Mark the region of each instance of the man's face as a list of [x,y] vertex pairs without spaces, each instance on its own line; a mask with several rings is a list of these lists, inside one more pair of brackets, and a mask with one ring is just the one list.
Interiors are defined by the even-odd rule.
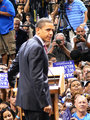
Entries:
[[50,43],[53,35],[54,27],[52,23],[45,23],[45,24],[42,28],[38,28],[37,26],[36,30],[36,34],[45,42],[49,42]]
[[14,23],[14,27],[15,31],[18,31],[20,26],[20,21],[19,20],[15,20]]
[[86,112],[87,110],[88,104],[86,98],[83,96],[79,96],[81,97],[77,97],[75,102],[75,106],[77,110],[77,111],[83,113],[81,112]]
[[84,28],[78,27],[76,30],[76,34],[78,34],[84,36],[85,35],[85,31]]

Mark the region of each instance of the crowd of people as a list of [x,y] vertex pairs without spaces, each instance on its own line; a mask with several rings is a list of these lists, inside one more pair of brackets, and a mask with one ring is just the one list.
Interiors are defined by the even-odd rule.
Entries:
[[[90,22],[90,1],[80,0],[27,0],[0,0],[0,54],[1,58],[0,73],[8,73],[9,88],[5,89],[0,88],[0,120],[19,120],[17,119],[24,120],[54,120],[52,113],[52,102],[50,97],[49,88],[47,81],[48,77],[48,67],[53,67],[53,63],[74,60],[75,70],[72,78],[65,78],[65,89],[63,93],[58,95],[59,120],[90,120],[90,60],[90,27],[88,26]],[[84,2],[88,2],[87,6]]]

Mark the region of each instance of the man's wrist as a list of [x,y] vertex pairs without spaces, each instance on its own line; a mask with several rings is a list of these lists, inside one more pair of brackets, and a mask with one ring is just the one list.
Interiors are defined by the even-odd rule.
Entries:
[[86,25],[86,22],[82,23],[85,25]]

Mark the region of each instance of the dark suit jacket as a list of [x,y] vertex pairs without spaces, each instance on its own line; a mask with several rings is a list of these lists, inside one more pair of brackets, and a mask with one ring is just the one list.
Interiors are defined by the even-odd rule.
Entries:
[[[19,68],[20,72],[20,75],[18,87],[18,90],[16,104],[17,105],[21,107],[26,110],[36,111],[40,111],[46,106],[50,105],[51,103],[50,95],[49,90],[48,82],[47,78],[48,70],[48,61],[47,56],[45,52],[44,48],[42,44],[38,38],[34,37],[26,42],[22,45],[18,54],[12,65],[8,71],[8,77],[10,85],[13,86],[13,77],[17,72]],[[19,65],[18,63],[19,61]]]

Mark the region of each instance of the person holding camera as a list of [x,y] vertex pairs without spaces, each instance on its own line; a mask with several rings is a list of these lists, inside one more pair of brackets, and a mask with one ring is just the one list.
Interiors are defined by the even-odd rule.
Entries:
[[[84,27],[87,32],[88,32],[87,22],[88,18],[87,15],[88,11],[86,7],[82,1],[80,0],[66,0],[66,3],[65,0],[58,0],[57,4],[58,4],[60,5],[56,6],[55,10],[51,13],[53,18],[55,18],[55,15],[60,14],[61,16],[61,12],[63,14],[65,18],[64,18],[63,22],[65,23],[66,22],[68,26],[67,25],[66,29],[69,30],[69,39],[72,44],[73,44],[73,40],[72,39],[75,35],[76,28],[79,26],[80,26]],[[65,24],[62,26],[65,27]],[[61,23],[60,25],[62,25]]]
[[68,61],[70,58],[70,52],[72,49],[72,47],[70,43],[66,41],[66,39],[63,33],[57,33],[55,37],[55,40],[53,40],[51,47],[49,51],[49,53],[53,53],[55,56],[57,60],[57,62],[62,61]]
[[72,60],[73,58],[75,60],[77,57],[76,58],[77,54],[73,54],[73,55],[72,57],[72,53],[76,51],[76,53],[80,53],[80,57],[79,55],[80,59],[80,60],[85,61],[90,61],[90,39],[87,38],[89,37],[85,34],[85,30],[82,26],[78,26],[80,27],[77,27],[76,31],[76,35],[73,39],[74,44],[73,47],[74,45],[73,49],[74,49],[71,53]]

